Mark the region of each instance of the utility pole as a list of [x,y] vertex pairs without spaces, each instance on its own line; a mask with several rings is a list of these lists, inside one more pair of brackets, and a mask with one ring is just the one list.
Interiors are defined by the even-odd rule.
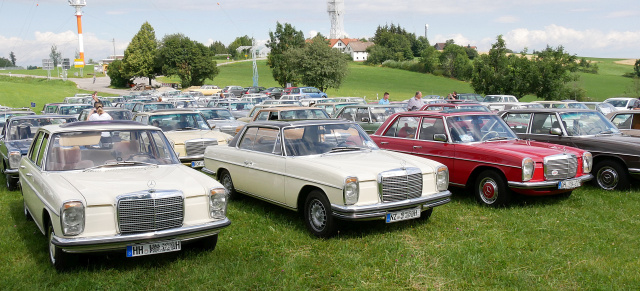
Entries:
[[116,59],[116,55],[115,44],[115,38],[112,39],[113,45],[113,56],[114,60]]

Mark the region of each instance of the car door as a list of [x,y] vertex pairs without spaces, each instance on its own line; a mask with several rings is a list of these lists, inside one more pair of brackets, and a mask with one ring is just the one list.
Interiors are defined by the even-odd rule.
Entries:
[[[447,166],[450,170],[450,180],[453,175],[455,152],[455,144],[449,142],[448,135],[442,117],[422,117],[416,140],[412,148],[414,154],[419,156],[437,161]],[[436,139],[437,135],[442,135],[443,133],[446,137],[446,141],[441,141]]]
[[242,174],[233,176],[235,187],[250,194],[262,197],[275,202],[284,203],[284,187],[285,159],[282,154],[279,129],[275,127],[250,127],[239,142],[238,146],[242,157],[240,167],[244,168]]
[[419,117],[411,116],[397,116],[395,121],[391,125],[387,127],[386,131],[379,136],[374,136],[374,139],[381,148],[409,154],[414,154],[414,146],[416,142],[415,137],[415,133],[419,125]]
[[[560,121],[556,113],[542,112],[534,112],[532,117],[530,126],[526,134],[518,134],[518,136],[522,138],[551,143],[573,146],[573,143],[567,133],[566,128]],[[561,129],[561,135],[557,135],[551,134],[551,130],[555,128]]]
[[[24,202],[26,206],[30,211],[31,215],[41,228],[44,227],[41,223],[43,214],[41,210],[48,205],[44,201],[51,201],[50,191],[46,191],[46,186],[43,181],[43,175],[45,155],[48,147],[49,134],[41,130],[34,139],[27,157],[21,160],[21,165],[19,169],[19,174],[22,190]],[[59,211],[56,209],[49,209],[55,211]]]

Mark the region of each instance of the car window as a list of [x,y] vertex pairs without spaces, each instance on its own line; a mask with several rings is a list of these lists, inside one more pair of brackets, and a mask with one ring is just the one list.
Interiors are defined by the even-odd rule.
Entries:
[[263,112],[259,112],[255,119],[257,121],[265,121],[269,119],[269,115],[270,111],[261,111]]
[[507,113],[503,118],[505,121],[514,132],[519,133],[527,133],[527,131],[529,124],[530,117],[531,113]]
[[606,133],[620,133],[617,127],[608,120],[601,114],[598,112],[591,112],[587,111],[585,112],[566,112],[560,113],[560,117],[567,131],[567,134],[571,136],[594,135]]
[[40,143],[38,152],[37,157],[35,163],[37,166],[42,168],[42,162],[44,157],[44,153],[46,152],[47,145],[48,145],[47,141],[48,141],[49,134],[45,133],[44,132],[42,140]]
[[278,154],[281,153],[280,144],[278,136],[279,130],[272,128],[265,128],[253,127],[248,129],[240,143],[239,148],[248,150],[261,152],[268,153],[274,153]]
[[362,122],[366,121],[364,119],[371,121],[370,120],[369,112],[368,108],[357,108],[356,112],[356,116],[355,120],[358,122]]
[[517,138],[514,133],[510,130],[505,122],[496,115],[465,115],[461,116],[453,116],[447,118],[447,125],[449,128],[452,140],[457,143],[461,143],[487,141],[493,139],[515,139]]
[[414,138],[418,127],[418,119],[415,117],[399,117],[393,124],[393,125],[388,128],[384,135],[384,136],[406,138]]
[[534,115],[531,127],[531,134],[542,134],[549,135],[552,128],[560,128],[557,118],[554,113],[536,113]]
[[343,118],[344,119],[353,121],[355,117],[355,114],[356,108],[344,108],[344,109],[340,115],[339,118]]
[[613,123],[620,129],[631,129],[632,114],[617,114],[612,120]]
[[440,118],[436,118],[426,117],[422,119],[422,121],[419,136],[419,140],[434,140],[434,134],[445,134],[445,129],[443,120]]
[[31,145],[28,155],[28,157],[31,161],[35,163],[37,159],[38,151],[40,149],[40,145],[44,137],[44,132],[40,132],[37,137]]

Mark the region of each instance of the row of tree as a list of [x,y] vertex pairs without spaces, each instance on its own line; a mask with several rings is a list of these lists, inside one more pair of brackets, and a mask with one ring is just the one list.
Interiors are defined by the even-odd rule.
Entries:
[[9,59],[2,57],[0,57],[0,67],[15,67],[16,65],[16,57],[13,51],[11,51],[9,57]]
[[191,40],[183,34],[172,34],[164,36],[160,42],[156,40],[154,28],[146,21],[139,31],[133,38],[125,51],[123,59],[112,62],[108,69],[108,74],[111,80],[111,85],[120,87],[127,86],[137,77],[147,77],[150,85],[157,75],[176,76],[180,78],[182,86],[186,88],[193,85],[202,85],[206,79],[213,79],[218,73],[217,65],[212,51],[204,45],[196,41]]

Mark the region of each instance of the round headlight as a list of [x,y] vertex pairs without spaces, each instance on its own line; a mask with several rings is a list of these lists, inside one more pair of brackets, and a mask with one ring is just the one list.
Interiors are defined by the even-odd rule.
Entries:
[[590,173],[592,169],[593,165],[593,158],[591,153],[589,152],[584,152],[583,155],[583,172],[586,173]]

